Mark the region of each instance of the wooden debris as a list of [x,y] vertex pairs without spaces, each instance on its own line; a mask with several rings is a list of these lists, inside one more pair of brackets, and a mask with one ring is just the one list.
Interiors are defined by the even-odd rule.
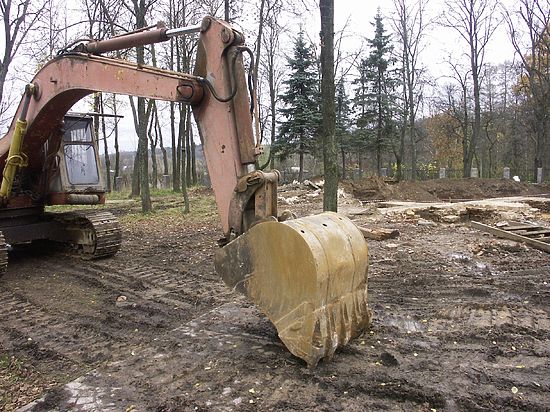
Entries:
[[306,179],[306,180],[303,181],[303,185],[310,188],[314,190],[321,190],[322,188],[320,185],[316,184],[311,181]]
[[399,230],[395,229],[387,229],[383,228],[375,229],[370,229],[363,227],[359,226],[359,228],[365,238],[368,239],[380,241],[389,239],[393,239],[398,238],[400,234]]
[[525,225],[503,226],[502,228],[498,228],[486,225],[479,222],[471,221],[471,227],[484,231],[498,237],[512,240],[524,243],[534,248],[550,253],[550,237],[540,235],[546,235],[547,230],[542,227],[534,225]]

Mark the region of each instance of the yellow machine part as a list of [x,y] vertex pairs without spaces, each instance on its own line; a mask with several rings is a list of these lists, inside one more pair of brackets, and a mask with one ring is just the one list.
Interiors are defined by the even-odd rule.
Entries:
[[0,188],[0,198],[5,200],[10,196],[17,168],[26,166],[26,156],[21,153],[23,142],[27,127],[27,123],[25,120],[17,119],[9,151],[4,170],[2,174],[2,182]]
[[215,261],[217,271],[228,285],[245,294],[265,313],[275,326],[281,339],[292,354],[305,360],[309,366],[315,366],[321,358],[330,359],[337,348],[363,332],[370,322],[371,314],[367,304],[367,275],[368,257],[366,241],[359,230],[348,218],[335,213],[328,212],[317,215],[283,222],[266,222],[255,225],[248,231],[218,251]]

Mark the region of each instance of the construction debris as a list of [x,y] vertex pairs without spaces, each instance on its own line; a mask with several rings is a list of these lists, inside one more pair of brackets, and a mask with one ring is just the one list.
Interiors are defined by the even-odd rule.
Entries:
[[370,229],[363,227],[359,227],[360,230],[365,238],[367,239],[379,241],[398,238],[400,234],[399,230],[395,229],[386,229],[382,228],[374,229]]
[[303,181],[303,185],[314,190],[321,190],[323,185],[320,183],[319,185],[314,183],[311,181],[306,179],[306,180]]
[[502,238],[513,240],[524,243],[539,250],[545,251],[550,253],[550,228],[547,228],[532,224],[516,224],[505,226],[498,228],[486,225],[479,222],[472,221],[471,224],[472,227]]

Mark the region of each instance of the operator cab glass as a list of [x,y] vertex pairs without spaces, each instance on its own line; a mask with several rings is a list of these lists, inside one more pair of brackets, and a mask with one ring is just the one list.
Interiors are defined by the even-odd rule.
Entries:
[[96,160],[96,155],[92,139],[92,124],[91,119],[85,119],[65,118],[65,132],[63,136],[63,149],[68,180],[71,185],[97,185],[99,182],[98,166]]

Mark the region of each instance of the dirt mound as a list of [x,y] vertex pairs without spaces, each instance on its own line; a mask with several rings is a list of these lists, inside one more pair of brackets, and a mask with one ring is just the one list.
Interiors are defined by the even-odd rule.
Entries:
[[363,201],[382,200],[395,200],[423,202],[457,200],[473,200],[487,198],[517,196],[525,196],[546,194],[550,192],[548,185],[535,185],[523,182],[517,182],[507,179],[477,179],[473,178],[455,179],[444,179],[424,181],[404,181],[397,183],[390,182],[378,177],[369,177],[356,182],[347,183],[349,191],[358,199]]

